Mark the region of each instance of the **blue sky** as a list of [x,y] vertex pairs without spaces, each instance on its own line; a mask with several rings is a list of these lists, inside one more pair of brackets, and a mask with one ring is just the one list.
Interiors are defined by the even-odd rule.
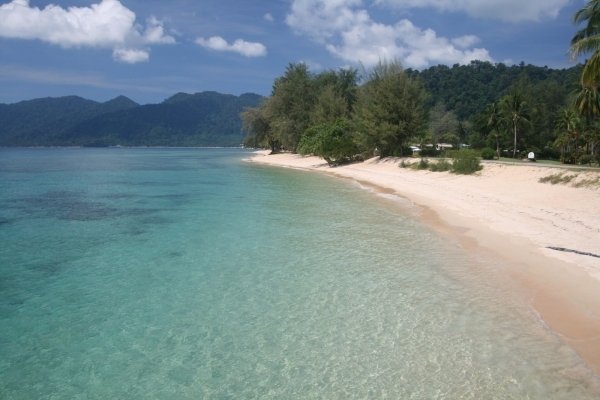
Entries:
[[268,96],[274,79],[282,74],[289,62],[306,62],[313,72],[344,67],[368,67],[382,59],[398,59],[404,66],[420,69],[439,64],[463,64],[475,59],[509,63],[525,63],[556,68],[573,66],[566,51],[576,28],[570,21],[575,11],[583,6],[584,0],[273,0],[269,1],[211,0],[53,0],[0,0],[0,103],[11,103],[38,97],[76,95],[99,101],[105,101],[122,94],[140,103],[157,103],[177,92],[191,93],[210,90],[239,95],[248,91]]

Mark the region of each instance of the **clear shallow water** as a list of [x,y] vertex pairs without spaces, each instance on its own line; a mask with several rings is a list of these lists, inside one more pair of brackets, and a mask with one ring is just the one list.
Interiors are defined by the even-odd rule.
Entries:
[[0,399],[74,398],[219,398],[335,398],[590,399],[599,397],[598,383],[569,348],[563,345],[537,321],[531,311],[511,298],[503,286],[492,280],[494,269],[436,236],[383,200],[379,200],[351,183],[316,174],[251,165],[240,161],[249,153],[228,149],[0,149]]

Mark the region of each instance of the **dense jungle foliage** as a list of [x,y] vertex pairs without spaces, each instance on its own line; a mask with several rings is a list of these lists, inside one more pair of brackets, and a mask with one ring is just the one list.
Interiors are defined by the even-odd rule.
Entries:
[[[370,71],[359,72],[352,69],[312,73],[305,64],[290,64],[283,75],[275,80],[270,97],[264,99],[259,107],[247,109],[242,115],[247,136],[244,144],[255,147],[267,147],[274,151],[287,150],[304,154],[318,154],[333,164],[379,155],[410,155],[410,146],[422,148],[427,155],[437,155],[436,147],[471,147],[476,149],[491,148],[500,156],[520,158],[533,151],[538,158],[555,159],[570,163],[587,163],[597,161],[600,140],[596,116],[583,113],[577,109],[577,100],[583,91],[580,84],[581,65],[561,70],[522,64],[509,66],[474,60],[469,65],[435,66],[422,71],[404,70],[398,62],[381,63]],[[331,144],[339,143],[343,150]]]

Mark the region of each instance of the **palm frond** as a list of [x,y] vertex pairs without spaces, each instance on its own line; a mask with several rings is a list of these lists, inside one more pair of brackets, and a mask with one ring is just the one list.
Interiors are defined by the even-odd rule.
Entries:
[[575,100],[575,105],[580,115],[584,116],[589,117],[600,114],[600,96],[598,92],[597,87],[587,87],[583,86],[581,90],[578,94]]
[[569,51],[573,59],[585,54],[594,52],[600,49],[600,34],[587,37],[583,38],[579,40],[572,44]]
[[596,0],[590,0],[584,7],[576,12],[573,17],[573,22],[577,24],[587,21],[593,22],[594,19],[597,18],[598,14],[600,11],[600,1]]
[[597,50],[588,60],[584,66],[582,73],[581,80],[583,86],[588,87],[597,87],[600,83],[600,50]]

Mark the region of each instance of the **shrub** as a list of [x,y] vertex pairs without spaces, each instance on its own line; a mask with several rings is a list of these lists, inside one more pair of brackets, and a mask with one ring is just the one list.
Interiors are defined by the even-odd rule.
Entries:
[[574,187],[600,187],[600,176],[594,177],[596,178],[583,179],[573,184]]
[[319,147],[322,140],[321,134],[320,127],[311,127],[305,131],[304,135],[302,136],[300,140],[297,148],[297,152],[302,155],[318,155],[319,151]]
[[461,150],[453,153],[452,172],[458,174],[472,174],[482,169],[478,155],[474,151],[470,150]]
[[324,158],[329,165],[337,165],[349,162],[354,160],[357,153],[357,148],[353,141],[352,136],[346,121],[339,120],[334,123],[317,125],[307,129],[300,141],[297,151],[301,154],[313,154]]
[[496,152],[492,149],[488,147],[481,149],[481,157],[485,160],[491,160],[495,159],[496,155]]
[[448,160],[444,159],[440,159],[435,163],[431,163],[429,170],[433,171],[434,172],[441,172],[448,171],[452,169],[452,165]]
[[423,170],[428,169],[429,165],[429,161],[427,159],[423,158],[421,158],[419,162],[419,163],[416,164],[416,169],[421,170]]
[[[446,150],[445,152],[445,156],[448,158],[454,159],[456,155],[460,150]],[[470,150],[462,150],[465,151],[472,151]]]
[[544,183],[551,183],[552,185],[559,184],[566,184],[570,182],[575,178],[578,176],[576,175],[569,175],[565,173],[556,173],[558,174],[554,174],[543,177],[539,179],[539,182]]

